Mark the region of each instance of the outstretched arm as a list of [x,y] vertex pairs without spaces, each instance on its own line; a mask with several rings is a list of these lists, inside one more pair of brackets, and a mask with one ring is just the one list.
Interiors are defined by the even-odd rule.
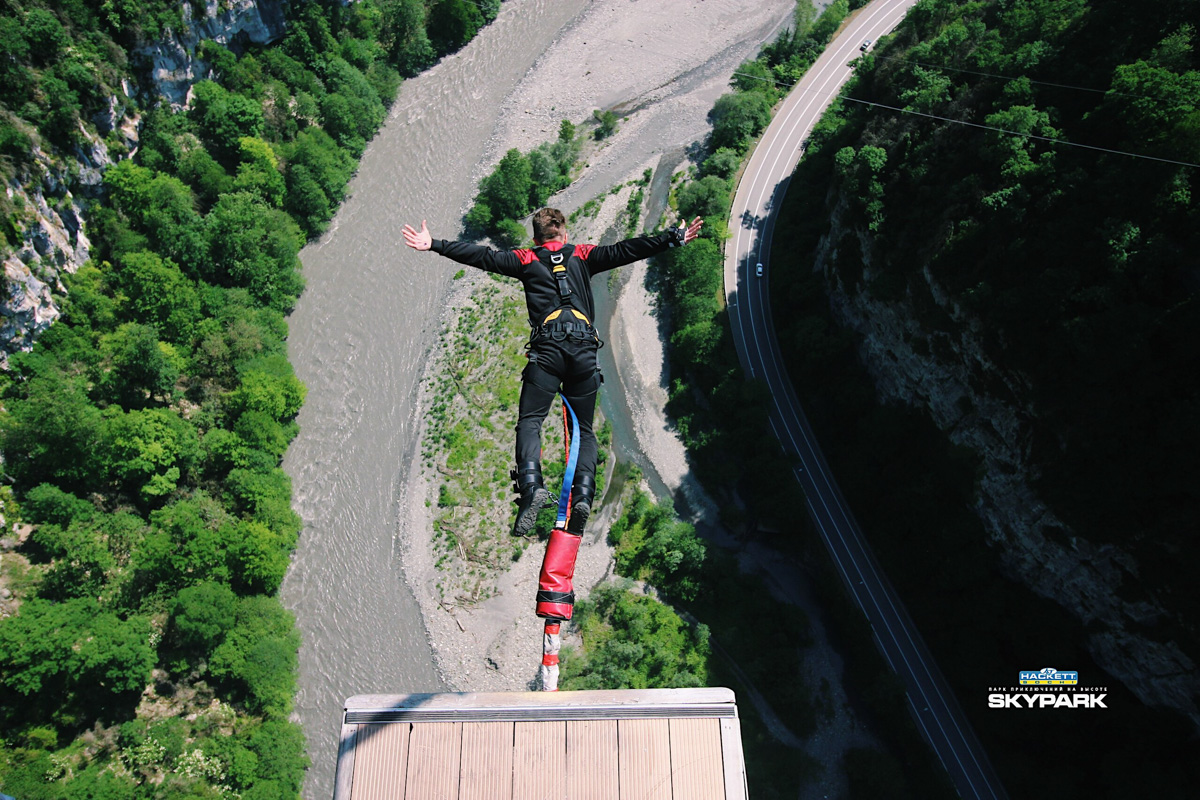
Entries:
[[509,251],[499,251],[471,243],[432,239],[424,219],[420,231],[405,223],[402,232],[406,245],[418,251],[431,251],[460,263],[486,271],[517,277],[519,273],[520,263],[518,257]]
[[432,239],[428,230],[425,220],[422,220],[422,226],[420,231],[416,230],[408,224],[405,224],[402,231],[405,242],[408,246],[416,250],[421,251],[429,250],[432,245]]
[[588,250],[584,256],[588,264],[590,274],[594,275],[618,267],[658,254],[670,248],[687,244],[699,236],[704,220],[698,216],[685,228],[678,226],[656,234],[628,239],[613,245],[595,247]]

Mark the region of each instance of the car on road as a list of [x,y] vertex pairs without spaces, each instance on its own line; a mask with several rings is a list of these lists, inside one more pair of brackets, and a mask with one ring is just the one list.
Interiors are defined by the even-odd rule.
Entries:
[[762,277],[763,273],[763,265],[761,261],[756,264],[756,268],[755,272],[757,277]]
[[867,52],[873,40],[868,39],[863,42],[860,47],[860,51]]

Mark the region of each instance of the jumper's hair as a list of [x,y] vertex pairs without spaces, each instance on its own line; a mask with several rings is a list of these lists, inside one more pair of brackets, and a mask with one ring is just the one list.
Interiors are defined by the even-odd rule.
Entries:
[[533,235],[534,241],[541,244],[554,238],[566,232],[566,219],[562,212],[553,208],[543,208],[534,213],[532,219]]

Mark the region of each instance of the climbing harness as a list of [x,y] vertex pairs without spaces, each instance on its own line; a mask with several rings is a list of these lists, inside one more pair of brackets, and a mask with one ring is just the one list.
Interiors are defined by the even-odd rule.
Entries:
[[534,258],[548,268],[557,288],[559,305],[544,318],[540,324],[533,325],[526,350],[544,337],[561,342],[570,339],[585,342],[591,341],[602,347],[603,343],[599,338],[591,321],[584,312],[574,306],[569,280],[568,263],[575,253],[575,245],[567,244],[556,252],[540,247],[533,251]]

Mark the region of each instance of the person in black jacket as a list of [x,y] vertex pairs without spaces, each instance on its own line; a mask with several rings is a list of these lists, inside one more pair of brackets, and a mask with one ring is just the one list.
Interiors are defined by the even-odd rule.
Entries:
[[685,244],[698,237],[703,221],[699,216],[686,226],[605,246],[567,243],[566,218],[558,209],[542,208],[532,218],[534,248],[503,251],[469,243],[432,238],[423,219],[420,232],[406,224],[402,232],[407,245],[419,251],[430,250],[459,263],[519,279],[524,288],[531,331],[516,428],[516,468],[513,472],[518,509],[512,535],[525,535],[534,525],[539,509],[553,504],[551,493],[544,487],[541,472],[541,427],[556,394],[561,392],[577,416],[581,443],[572,489],[571,526],[580,531],[590,514],[595,492],[596,439],[592,427],[597,391],[602,381],[596,355],[600,344],[594,325],[594,302],[590,284],[590,277]]

